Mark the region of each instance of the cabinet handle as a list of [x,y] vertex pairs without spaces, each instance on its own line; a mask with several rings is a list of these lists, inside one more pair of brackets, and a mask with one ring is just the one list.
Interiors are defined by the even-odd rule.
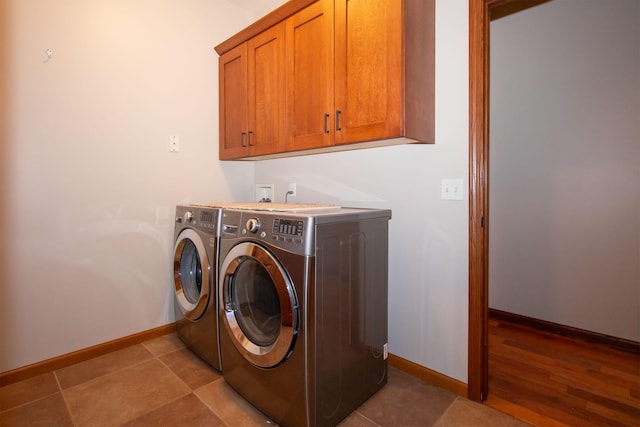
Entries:
[[328,119],[330,116],[329,114],[325,114],[324,117],[324,133],[328,133],[330,132],[328,128]]
[[251,136],[253,133],[253,131],[249,131],[248,134],[248,144],[249,146],[253,146],[252,142],[251,141]]
[[246,146],[244,140],[244,138],[246,134],[247,133],[243,132],[241,134],[241,147],[245,147]]
[[335,122],[336,120],[335,127],[336,131],[341,131],[341,128],[339,123],[340,121],[341,110],[336,110],[336,117]]

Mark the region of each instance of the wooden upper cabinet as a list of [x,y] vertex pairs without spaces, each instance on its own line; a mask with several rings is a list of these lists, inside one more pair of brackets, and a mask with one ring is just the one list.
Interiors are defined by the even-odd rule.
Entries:
[[285,105],[284,36],[284,23],[280,23],[259,34],[221,56],[219,62],[220,86],[220,159],[229,159],[261,155],[278,152],[285,149],[285,134],[286,124],[284,118]]
[[219,154],[221,159],[240,157],[246,154],[246,140],[248,128],[247,65],[246,67],[247,44],[245,43],[222,55],[219,60],[219,116],[220,138]]
[[335,113],[336,117],[335,144],[347,144],[396,138],[406,139],[410,142],[434,143],[435,136],[435,0],[335,0],[335,74]]
[[[221,155],[232,153],[227,158],[294,155],[301,150],[308,153],[412,142],[433,143],[435,138],[435,0],[291,0],[215,48],[220,53]],[[247,93],[243,98],[241,84],[244,78],[229,73],[241,73],[242,65],[236,58],[240,56],[245,45]],[[278,36],[272,35],[256,44],[274,43],[261,57],[250,43],[275,30]],[[237,133],[238,128],[243,128],[253,144],[248,150],[236,150],[238,144],[242,149],[243,138],[230,134],[230,129]],[[246,109],[247,124],[243,124],[242,108]],[[277,120],[277,126],[265,119]],[[242,106],[243,99],[247,100],[247,107]]]
[[402,98],[403,94],[403,78],[402,1],[340,0],[336,2],[335,17],[335,111],[335,144],[341,144],[358,142],[402,136],[403,124]]
[[286,20],[285,34],[286,44],[286,84],[288,137],[287,150],[299,150],[333,145],[333,126],[329,123],[334,107],[334,60],[333,37],[334,29],[333,6],[334,0],[319,0]]

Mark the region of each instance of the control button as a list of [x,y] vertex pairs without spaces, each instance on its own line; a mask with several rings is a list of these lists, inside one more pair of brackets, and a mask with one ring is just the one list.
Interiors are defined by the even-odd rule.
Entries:
[[265,238],[266,236],[266,232],[262,231],[260,234],[261,239],[262,238]]
[[256,218],[251,218],[246,222],[246,227],[250,232],[255,233],[260,229],[260,221]]

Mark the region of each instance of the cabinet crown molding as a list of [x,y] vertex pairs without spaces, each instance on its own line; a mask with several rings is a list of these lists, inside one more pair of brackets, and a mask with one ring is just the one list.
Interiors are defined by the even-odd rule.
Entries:
[[222,55],[227,52],[246,41],[259,34],[278,23],[318,0],[290,0],[231,37],[219,44],[214,48],[218,55]]

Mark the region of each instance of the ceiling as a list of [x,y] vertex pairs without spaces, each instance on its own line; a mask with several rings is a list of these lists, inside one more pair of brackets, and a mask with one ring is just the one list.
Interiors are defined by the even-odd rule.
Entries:
[[286,2],[285,0],[227,0],[228,2],[236,5],[243,9],[247,10],[257,18],[265,15],[269,12]]

